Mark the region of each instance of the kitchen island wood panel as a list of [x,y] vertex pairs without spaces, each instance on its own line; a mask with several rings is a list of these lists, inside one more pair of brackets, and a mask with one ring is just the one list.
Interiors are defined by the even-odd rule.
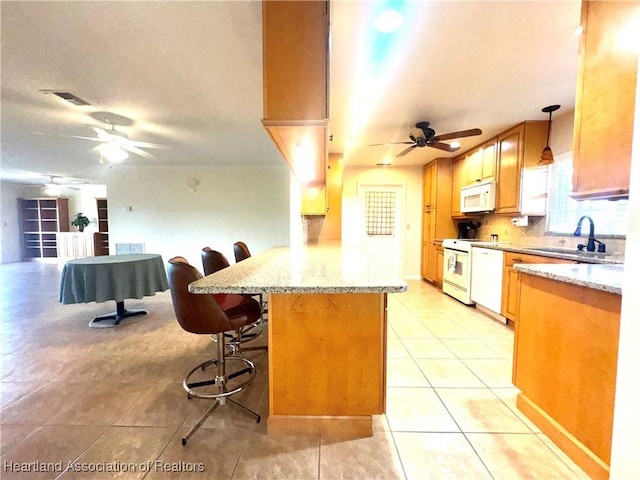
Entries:
[[269,298],[270,319],[269,326],[269,410],[268,433],[289,433],[303,429],[308,432],[331,433],[337,425],[355,435],[372,435],[370,416],[385,412],[386,294],[362,293],[357,294],[272,294]]
[[610,458],[617,361],[621,299],[619,294],[599,290],[521,272],[519,315],[515,330],[513,383],[521,390],[517,402],[518,408],[570,457],[593,478],[608,478]]

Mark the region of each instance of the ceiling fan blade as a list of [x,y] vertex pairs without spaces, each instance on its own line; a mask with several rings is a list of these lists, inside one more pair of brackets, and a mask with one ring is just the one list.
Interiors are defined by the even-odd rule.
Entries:
[[167,149],[168,147],[167,145],[154,143],[137,141],[128,141],[127,144],[136,147],[150,148],[159,149]]
[[412,151],[413,149],[417,147],[417,145],[415,144],[407,148],[398,154],[397,153],[396,157],[400,157],[405,155]]
[[414,144],[414,142],[410,141],[405,141],[403,142],[391,142],[387,143],[371,144],[368,146],[382,146],[386,145],[405,144]]
[[101,141],[108,141],[110,137],[110,134],[105,130],[99,127],[92,126],[94,127],[90,127],[95,131],[98,136],[98,140]]
[[123,146],[124,149],[130,152],[148,159],[154,160],[158,159],[154,155],[141,149],[131,145],[132,144],[128,144]]
[[463,131],[453,132],[434,136],[431,140],[438,142],[444,140],[454,139],[478,135],[482,135],[482,130],[477,128],[466,130]]
[[98,139],[91,137],[78,136],[70,135],[58,134],[39,132],[31,132],[35,135],[49,136],[65,138],[72,138],[90,140],[95,141],[99,141]]
[[432,142],[434,141],[427,143],[427,146],[435,148],[449,152],[454,152],[456,151],[461,147],[457,146],[453,146],[445,143],[439,142]]

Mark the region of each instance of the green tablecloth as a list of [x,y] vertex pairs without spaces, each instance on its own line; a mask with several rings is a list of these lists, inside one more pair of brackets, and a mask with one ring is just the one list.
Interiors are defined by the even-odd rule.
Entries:
[[118,302],[133,298],[139,299],[145,296],[152,296],[156,292],[168,290],[168,285],[165,268],[161,255],[157,254],[132,254],[130,255],[118,255],[89,257],[72,260],[66,263],[62,272],[60,288],[59,301],[64,304],[96,302],[104,302],[112,299]]

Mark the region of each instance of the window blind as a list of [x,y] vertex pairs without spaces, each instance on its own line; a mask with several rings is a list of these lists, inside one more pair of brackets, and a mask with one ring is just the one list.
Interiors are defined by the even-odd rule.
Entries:
[[[555,162],[550,166],[549,197],[549,213],[547,219],[547,233],[572,235],[576,228],[578,220],[584,215],[590,216],[594,221],[596,228],[596,235],[626,235],[628,219],[627,214],[628,200],[583,200],[577,201],[569,197],[572,185],[572,156],[570,151],[562,155],[557,156]],[[588,222],[583,225],[583,235],[588,234]]]

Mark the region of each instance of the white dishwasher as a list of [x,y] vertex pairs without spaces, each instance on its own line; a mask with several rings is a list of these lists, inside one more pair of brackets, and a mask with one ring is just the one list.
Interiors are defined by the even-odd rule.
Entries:
[[471,252],[471,299],[478,304],[498,314],[501,314],[502,285],[503,269],[503,251],[478,247],[472,247]]

